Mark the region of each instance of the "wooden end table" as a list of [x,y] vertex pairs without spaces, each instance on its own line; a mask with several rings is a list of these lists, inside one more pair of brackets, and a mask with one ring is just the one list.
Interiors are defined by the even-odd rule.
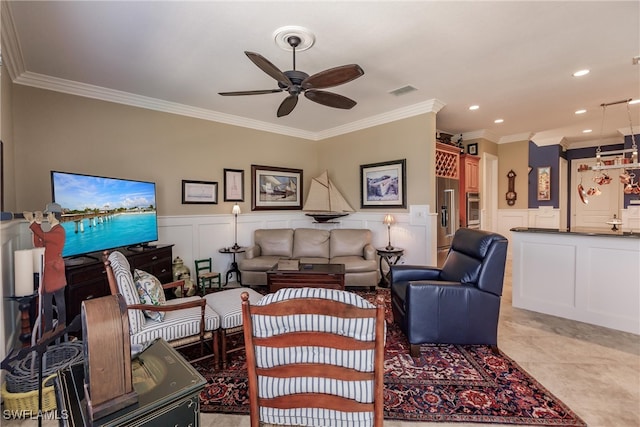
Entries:
[[[377,248],[376,251],[378,256],[380,257],[379,266],[381,277],[379,284],[380,287],[388,287],[390,283],[389,272],[391,266],[397,264],[400,259],[404,253],[404,249],[395,247],[393,248]],[[388,270],[385,274],[383,267],[383,260],[387,265]]]
[[272,293],[282,288],[319,287],[326,288],[344,290],[345,288],[344,282],[345,270],[344,264],[300,264],[299,270],[278,270],[277,265],[267,271],[267,280],[269,292]]

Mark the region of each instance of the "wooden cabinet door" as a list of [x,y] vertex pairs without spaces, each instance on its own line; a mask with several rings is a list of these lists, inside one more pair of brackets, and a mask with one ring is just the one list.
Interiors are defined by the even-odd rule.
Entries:
[[479,158],[466,158],[465,161],[465,184],[466,192],[479,192]]

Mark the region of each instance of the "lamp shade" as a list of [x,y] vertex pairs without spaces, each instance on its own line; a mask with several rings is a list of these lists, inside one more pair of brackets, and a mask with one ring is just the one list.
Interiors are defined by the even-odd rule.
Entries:
[[241,213],[241,210],[238,204],[234,204],[233,208],[232,209],[232,214],[237,215]]
[[383,220],[383,223],[388,226],[389,226],[395,223],[395,218],[390,214],[386,214]]

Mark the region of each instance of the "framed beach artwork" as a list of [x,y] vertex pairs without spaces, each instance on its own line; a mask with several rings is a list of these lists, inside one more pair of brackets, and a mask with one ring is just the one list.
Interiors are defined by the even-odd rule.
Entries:
[[182,204],[218,204],[218,182],[183,180],[182,180]]
[[538,167],[537,193],[537,200],[542,201],[550,200],[550,179],[551,181],[550,172],[551,166],[544,167]]
[[298,169],[253,165],[251,167],[252,210],[298,210],[302,209],[303,188],[303,171]]
[[244,170],[230,169],[224,169],[224,201],[244,201]]
[[381,207],[390,208],[406,208],[406,159],[362,165],[360,166],[361,194],[361,208],[377,208]]

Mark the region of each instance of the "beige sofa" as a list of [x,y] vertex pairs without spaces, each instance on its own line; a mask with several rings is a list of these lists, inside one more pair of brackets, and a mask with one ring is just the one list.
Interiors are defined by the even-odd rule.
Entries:
[[243,285],[267,285],[267,278],[266,271],[276,265],[280,259],[299,259],[301,264],[313,263],[317,264],[324,263],[345,264],[345,286],[376,286],[379,280],[378,267],[376,260],[376,250],[371,244],[371,231],[366,229],[343,229],[325,230],[302,228],[298,229],[259,229],[254,232],[254,245],[248,248],[243,259],[238,262]]

